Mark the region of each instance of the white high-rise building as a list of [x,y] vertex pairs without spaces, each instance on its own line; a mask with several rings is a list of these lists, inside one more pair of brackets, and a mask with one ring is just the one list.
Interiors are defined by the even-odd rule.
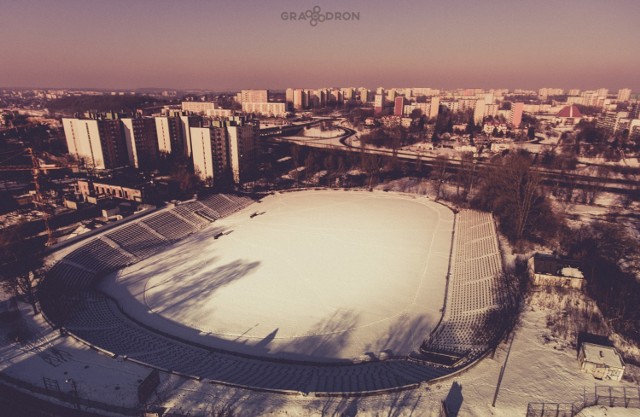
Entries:
[[286,107],[285,103],[269,102],[242,102],[242,111],[245,113],[255,113],[268,116],[273,116],[282,117],[286,116]]
[[429,118],[433,119],[438,117],[439,112],[440,100],[440,96],[432,96],[431,100]]
[[234,112],[234,111],[230,109],[226,109],[219,108],[215,109],[211,109],[205,112],[206,116],[213,117],[229,117],[233,116]]
[[212,126],[206,127],[195,127],[190,129],[190,133],[192,145],[192,156],[195,170],[198,176],[210,185],[228,179],[236,183],[241,183],[251,178],[255,172],[258,148],[257,139],[259,134],[257,125],[246,123],[243,118],[233,118],[232,120],[214,121]]
[[88,167],[95,169],[111,169],[126,166],[130,164],[122,123],[114,113],[107,114],[93,114],[91,118],[86,119],[68,118],[63,118],[63,126],[68,147],[70,154],[84,161]]
[[138,136],[143,134],[144,129],[143,122],[144,119],[125,118],[121,119],[123,124],[125,139],[130,163],[133,167],[138,168],[140,167],[139,156],[139,150],[137,144],[143,139]]
[[477,100],[474,110],[474,122],[476,125],[481,124],[485,116],[486,106],[486,99],[479,99],[481,100]]
[[168,117],[155,117],[158,141],[158,147],[160,152],[167,153],[171,153],[172,147],[169,122]]
[[[202,124],[201,120],[203,120],[198,116],[180,115],[181,134],[186,150],[186,155],[188,156],[192,154],[190,131],[191,127],[198,127]],[[215,110],[214,108],[209,110]]]
[[294,89],[292,88],[287,88],[286,90],[285,97],[285,101],[287,109],[292,109],[294,105]]
[[181,152],[186,155],[187,150],[184,146],[180,124],[180,120],[178,117],[170,116],[160,116],[155,118],[159,152],[168,153],[174,153]]
[[395,101],[395,100],[397,93],[395,89],[391,89],[386,92],[386,101],[390,101],[388,102]]
[[258,102],[256,103],[268,102],[268,90],[242,90],[239,94],[240,99],[240,103],[251,103]]
[[341,91],[342,96],[344,101],[348,101],[353,100],[355,96],[354,89],[349,87],[347,88],[342,88]]
[[98,120],[88,119],[71,119],[63,118],[62,121],[69,154],[80,160],[84,160],[87,165],[96,169],[106,169],[105,159],[103,154],[99,128],[98,124]]
[[366,88],[361,88],[359,89],[360,101],[363,103],[367,103],[367,102],[369,98],[369,90]]
[[385,95],[383,94],[376,94],[374,100],[374,112],[377,114],[381,114],[383,111],[385,103]]
[[545,100],[550,96],[559,96],[564,94],[564,90],[563,89],[555,88],[542,88],[538,90],[538,95],[541,99]]
[[207,112],[207,110],[212,110],[217,108],[214,102],[189,101],[182,101],[182,111],[188,111],[194,113],[203,114]]
[[306,99],[306,92],[302,89],[295,89],[293,93],[293,106],[295,110],[300,110],[306,107],[305,103]]
[[628,88],[623,88],[618,91],[617,98],[617,102],[625,102],[630,100],[632,90]]
[[192,147],[192,157],[196,174],[209,185],[212,185],[224,176],[227,169],[227,153],[225,129],[222,127],[191,127],[190,132]]

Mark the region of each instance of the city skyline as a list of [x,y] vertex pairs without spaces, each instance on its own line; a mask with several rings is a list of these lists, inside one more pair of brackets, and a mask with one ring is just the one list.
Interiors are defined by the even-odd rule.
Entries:
[[[288,87],[367,86],[457,88],[511,88],[535,89],[545,87],[590,89],[604,87],[613,91],[624,88],[640,91],[640,58],[627,46],[640,37],[640,29],[633,20],[640,14],[640,3],[622,0],[607,2],[570,0],[559,4],[548,1],[524,2],[497,1],[489,4],[460,0],[445,3],[402,0],[392,2],[287,1],[219,3],[195,0],[181,2],[139,1],[132,4],[118,0],[108,3],[67,0],[52,3],[37,1],[8,3],[0,20],[5,40],[0,46],[3,62],[0,72],[0,86],[9,87],[129,89],[143,88],[194,89],[221,91],[248,88],[284,89]],[[328,21],[313,27],[306,22],[288,19],[291,12],[298,15],[317,6],[325,12],[357,12],[358,20]]]

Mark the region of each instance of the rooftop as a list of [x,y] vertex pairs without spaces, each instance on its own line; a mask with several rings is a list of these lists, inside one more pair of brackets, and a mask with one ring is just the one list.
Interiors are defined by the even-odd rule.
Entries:
[[536,253],[534,256],[534,272],[537,274],[544,274],[564,277],[577,278],[584,278],[583,272],[581,270],[581,262],[574,260],[560,257],[552,254]]
[[557,115],[557,117],[564,118],[577,118],[582,117],[582,114],[577,106],[573,105],[569,105],[571,106],[566,106],[562,109],[560,111]]
[[582,344],[582,349],[584,352],[584,356],[586,361],[597,364],[620,368],[625,367],[621,357],[615,348],[586,342]]

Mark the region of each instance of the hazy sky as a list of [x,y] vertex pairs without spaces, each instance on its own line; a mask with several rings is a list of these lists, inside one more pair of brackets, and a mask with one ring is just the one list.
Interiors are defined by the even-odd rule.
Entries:
[[[636,0],[383,0],[218,1],[214,0],[2,0],[0,10],[0,86],[134,88],[143,87],[225,89],[342,86],[419,86],[439,88],[468,87],[540,88],[545,86],[567,88],[629,87],[640,92],[640,55],[637,48],[640,37],[640,1]],[[360,20],[346,22],[325,21],[312,28],[309,22],[282,20],[282,12],[299,14],[317,5],[324,11],[357,12]]]

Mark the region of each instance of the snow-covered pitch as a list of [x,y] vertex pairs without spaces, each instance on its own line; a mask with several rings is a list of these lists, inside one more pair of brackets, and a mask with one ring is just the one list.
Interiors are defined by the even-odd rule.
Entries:
[[362,358],[367,356],[404,355],[418,348],[441,317],[451,245],[454,214],[451,210],[426,198],[379,192],[325,190],[275,194],[215,223],[158,254],[113,274],[102,281],[101,288],[116,298],[127,313],[138,320],[167,333],[206,345],[254,355],[302,360],[325,361]]

